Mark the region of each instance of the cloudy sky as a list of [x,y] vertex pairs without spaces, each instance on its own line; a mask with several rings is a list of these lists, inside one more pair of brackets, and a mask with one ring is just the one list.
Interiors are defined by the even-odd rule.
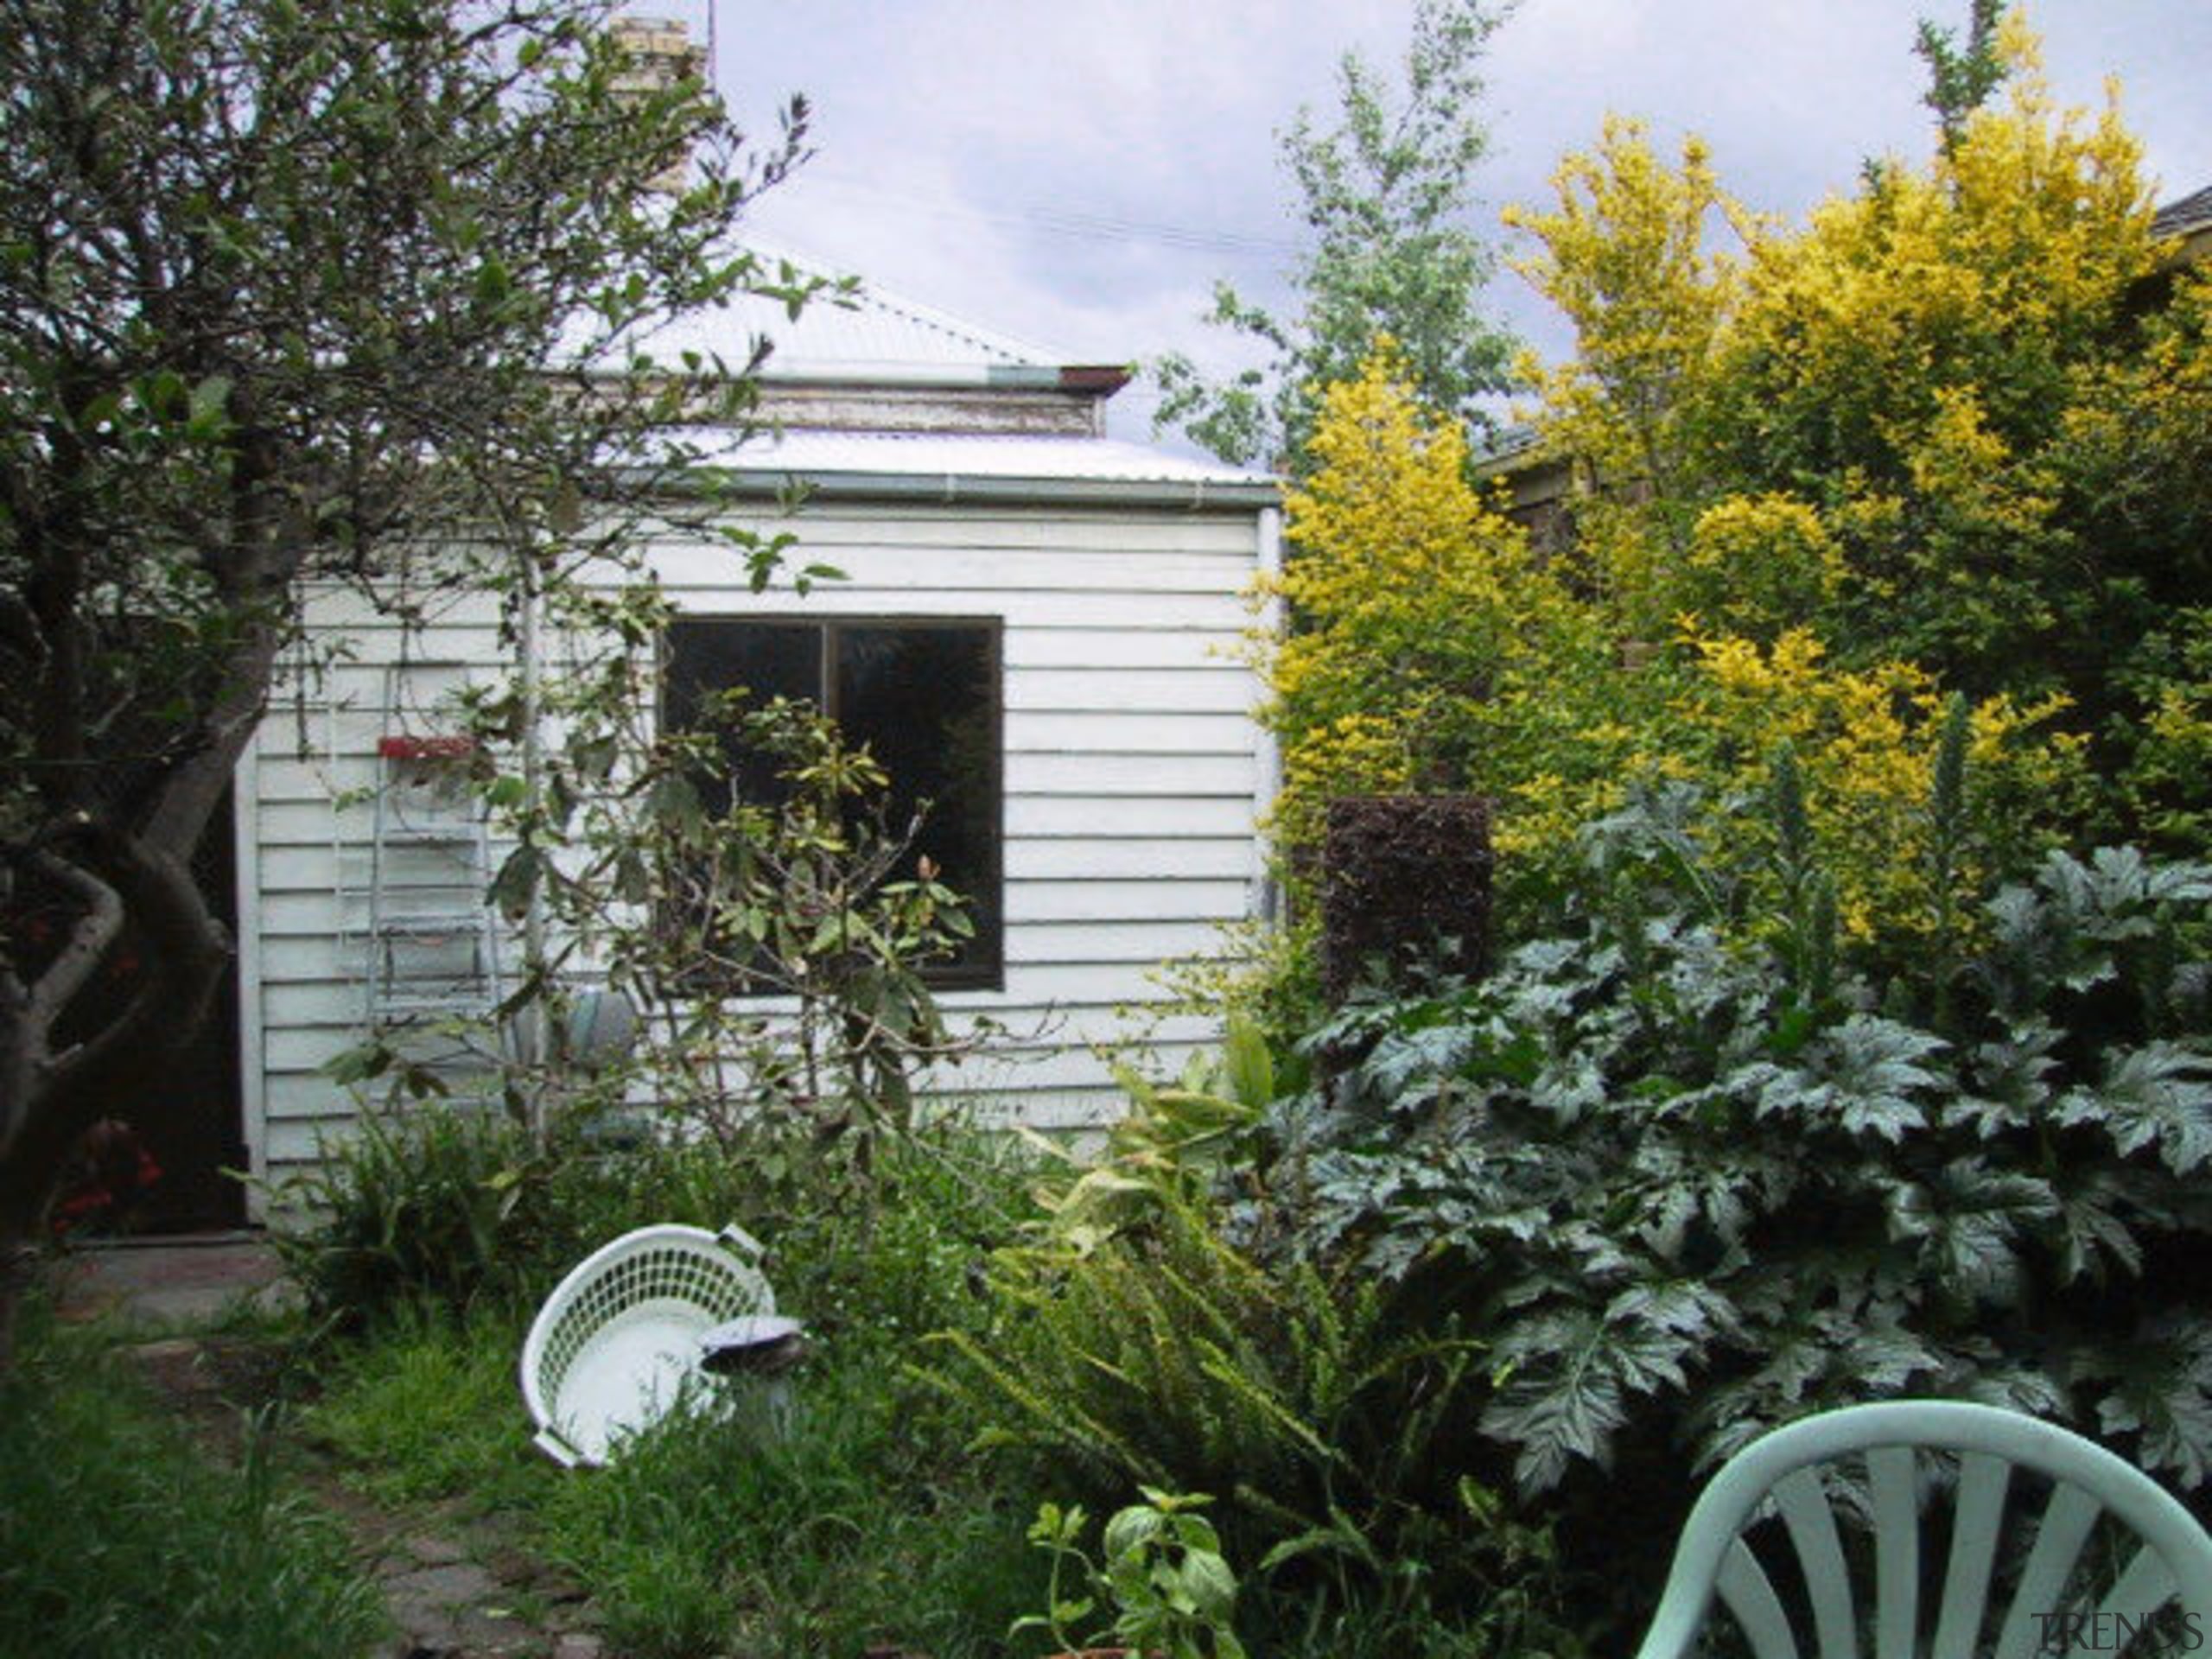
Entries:
[[[796,180],[758,206],[753,224],[784,245],[1077,361],[1123,362],[1178,348],[1219,368],[1238,360],[1232,345],[1198,321],[1217,276],[1273,298],[1297,244],[1275,136],[1302,105],[1332,110],[1336,60],[1349,48],[1389,64],[1403,54],[1409,0],[714,0],[717,81],[744,121],[764,130],[783,95],[803,92],[814,106],[816,157]],[[1725,182],[1752,207],[1792,215],[1850,182],[1870,154],[1925,157],[1932,138],[1911,42],[1918,17],[1963,26],[1967,0],[1524,0],[1491,44],[1488,105],[1495,150],[1478,181],[1480,223],[1492,228],[1502,203],[1547,200],[1547,179],[1562,152],[1591,143],[1607,110],[1643,116],[1666,143],[1691,130],[1707,138]],[[2095,104],[2113,74],[2164,201],[2212,183],[2212,0],[2042,0],[2030,7],[2057,92],[2069,102]],[[1568,338],[1517,276],[1502,271],[1492,292],[1497,308],[1551,355],[1565,351]],[[1141,436],[1149,416],[1141,386],[1117,398],[1117,429]],[[639,9],[688,19],[702,35],[710,0],[662,0]]]

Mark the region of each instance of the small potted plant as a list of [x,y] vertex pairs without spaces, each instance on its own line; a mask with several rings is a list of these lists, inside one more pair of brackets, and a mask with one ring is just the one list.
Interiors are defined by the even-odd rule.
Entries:
[[[1236,1584],[1211,1522],[1195,1511],[1211,1500],[1204,1494],[1173,1495],[1145,1486],[1142,1503],[1122,1509],[1106,1522],[1102,1538],[1102,1560],[1095,1562],[1082,1546],[1088,1517],[1079,1506],[1041,1505],[1028,1538],[1052,1555],[1047,1612],[1016,1620],[1008,1636],[1035,1628],[1047,1630],[1062,1650],[1054,1659],[1246,1659],[1232,1624]],[[1109,1620],[1084,1637],[1072,1634],[1096,1614]],[[1064,1594],[1064,1578],[1071,1572],[1082,1580],[1081,1592]]]

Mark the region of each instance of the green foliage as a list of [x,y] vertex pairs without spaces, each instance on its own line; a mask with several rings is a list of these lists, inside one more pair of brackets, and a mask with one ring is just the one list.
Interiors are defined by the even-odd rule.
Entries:
[[2008,67],[1993,48],[1994,36],[2004,7],[2002,0],[1970,0],[1967,40],[1961,48],[1952,31],[1924,19],[1919,24],[1914,49],[1929,68],[1929,87],[1923,100],[1938,118],[1946,144],[1958,142],[1966,118],[1983,105],[2005,79]]
[[[607,939],[618,982],[639,984],[678,1027],[671,1042],[684,1056],[686,1077],[697,1078],[702,1055],[719,1058],[704,1109],[696,1099],[662,1103],[696,1112],[716,1131],[734,1134],[747,1117],[796,1117],[819,1137],[910,1128],[916,1108],[909,1074],[921,1065],[958,1052],[920,969],[952,954],[974,929],[961,900],[936,880],[927,861],[912,879],[893,879],[919,825],[886,823],[889,778],[866,751],[849,746],[833,722],[810,706],[776,700],[757,709],[728,709],[727,728],[674,739],[681,771],[647,784],[680,798],[688,783],[697,804],[682,800],[623,843],[623,855],[656,862],[655,913],[647,923]],[[732,747],[772,760],[784,798],[769,803],[743,798],[726,759]],[[793,1000],[790,1016],[743,1015],[734,1031],[725,1007],[733,998],[768,994]]]
[[397,1115],[364,1114],[357,1132],[276,1196],[290,1215],[272,1235],[315,1323],[354,1331],[394,1319],[404,1334],[423,1313],[499,1314],[534,1306],[572,1265],[607,1240],[647,1223],[678,1222],[716,1230],[734,1221],[768,1243],[770,1272],[785,1299],[827,1332],[892,1347],[975,1317],[969,1271],[1030,1211],[1025,1185],[1033,1160],[1018,1146],[951,1122],[926,1127],[886,1147],[858,1188],[836,1166],[815,1166],[810,1179],[793,1179],[714,1141],[648,1135],[624,1145],[601,1141],[583,1123],[564,1123],[543,1140],[498,1113],[425,1103]]
[[[1049,1502],[1041,1505],[1028,1537],[1052,1560],[1046,1615],[1025,1615],[1008,1633],[1042,1628],[1066,1653],[1111,1642],[1138,1653],[1169,1659],[1244,1659],[1232,1622],[1237,1585],[1211,1523],[1196,1511],[1212,1501],[1203,1494],[1172,1494],[1142,1488],[1143,1502],[1118,1510],[1103,1525],[1100,1561],[1094,1562],[1082,1547],[1088,1518],[1079,1505],[1065,1510]],[[1064,1597],[1061,1575],[1071,1568],[1080,1575],[1089,1594]],[[1108,1620],[1087,1637],[1072,1634],[1096,1613]]]
[[618,1465],[556,1485],[547,1517],[547,1546],[594,1585],[613,1640],[646,1659],[680,1659],[728,1651],[849,1654],[886,1638],[939,1654],[979,1654],[1032,1592],[1017,1516],[963,1473],[957,1439],[928,1430],[911,1412],[912,1395],[890,1359],[832,1357],[798,1374],[788,1426],[779,1433],[763,1421],[712,1413],[672,1417],[633,1445]]
[[[1216,1234],[1198,1204],[1162,1195],[1147,1224],[1079,1255],[1054,1249],[1002,1253],[993,1278],[1001,1316],[990,1330],[948,1336],[955,1355],[939,1377],[993,1427],[986,1442],[1037,1452],[1095,1500],[1142,1484],[1210,1479],[1222,1492],[1224,1525],[1242,1554],[1257,1557],[1283,1538],[1325,1530],[1338,1507],[1367,1509],[1399,1484],[1418,1484],[1420,1463],[1402,1441],[1382,1432],[1395,1407],[1417,1397],[1433,1419],[1465,1376],[1466,1347],[1451,1339],[1394,1342],[1381,1296],[1363,1288],[1331,1283],[1309,1267],[1274,1278]],[[1410,1440],[1409,1424],[1390,1422]]]
[[1478,305],[1494,260],[1487,245],[1467,225],[1471,173],[1489,147],[1478,113],[1481,59],[1490,37],[1511,8],[1485,0],[1423,0],[1414,9],[1402,92],[1389,87],[1356,53],[1339,61],[1339,124],[1322,132],[1303,110],[1281,140],[1283,161],[1298,185],[1300,218],[1314,238],[1292,275],[1303,307],[1295,317],[1279,317],[1218,283],[1210,321],[1264,345],[1271,361],[1227,385],[1211,383],[1179,353],[1161,360],[1159,428],[1179,428],[1223,459],[1305,469],[1319,387],[1351,377],[1382,335],[1394,341],[1427,408],[1451,420],[1485,429],[1477,399],[1505,388],[1513,342]]
[[[1277,1108],[1257,1216],[1282,1229],[1287,1249],[1370,1278],[1421,1327],[1479,1338],[1492,1374],[1476,1421],[1511,1466],[1527,1516],[1551,1519],[1576,1560],[1632,1561],[1653,1514],[1683,1501],[1682,1482],[1776,1422],[1835,1403],[1909,1394],[1980,1397],[2075,1422],[2191,1487],[2212,1474],[2212,1402],[2197,1360],[2212,1335],[2176,1267],[2201,1253],[2212,1223],[2212,1050],[2205,923],[2212,872],[2107,849],[2083,861],[2059,853],[1987,903],[1981,944],[1940,985],[1933,965],[1877,983],[1832,967],[1802,914],[1723,931],[1738,896],[1681,831],[1691,813],[1679,790],[1650,796],[1592,831],[1588,880],[1567,931],[1510,952],[1491,980],[1410,1001],[1357,1003],[1311,1039],[1342,1067],[1326,1094]],[[1796,785],[1785,758],[1763,811],[1788,858]]]
[[[1324,1652],[1355,1630],[1410,1643],[1441,1630],[1430,1597],[1491,1611],[1464,1627],[1485,1643],[1549,1642],[1560,1627],[1546,1543],[1502,1510],[1484,1486],[1452,1476],[1465,1465],[1480,1355],[1450,1324],[1427,1321],[1363,1269],[1337,1272],[1290,1253],[1272,1216],[1288,1213],[1287,1196],[1251,1188],[1260,1117],[1245,1105],[1275,1093],[1253,1029],[1243,1027],[1215,1073],[1133,1090],[1133,1110],[1095,1163],[1050,1185],[1036,1236],[995,1256],[989,1320],[939,1338],[947,1351],[926,1373],[966,1420],[979,1423],[999,1479],[1035,1482],[1110,1511],[1136,1490],[1213,1491],[1214,1520],[1230,1558],[1255,1562],[1249,1616],[1284,1652]],[[1244,1193],[1249,1212],[1232,1237],[1216,1192]]]
[[[0,882],[8,894],[0,963],[0,1233],[26,1236],[70,1142],[162,1065],[209,1008],[228,944],[189,867],[285,664],[326,665],[346,641],[305,627],[308,592],[350,592],[371,612],[415,618],[454,589],[524,591],[552,571],[632,563],[643,522],[698,521],[766,580],[783,550],[664,486],[700,457],[702,423],[742,431],[753,399],[751,362],[655,364],[644,348],[652,328],[743,290],[799,302],[814,284],[742,251],[732,236],[752,193],[792,166],[804,146],[803,105],[766,152],[748,156],[718,101],[695,76],[647,88],[609,34],[607,0],[524,0],[491,10],[454,0],[330,8],[279,0],[148,6],[134,0],[8,0],[0,8],[0,468],[10,480],[0,553]],[[128,996],[101,998],[92,968],[125,940],[140,969]],[[678,191],[650,188],[682,156],[693,168]],[[19,906],[44,911],[42,929],[22,928]]]
[[[547,596],[582,661],[536,690],[537,714],[559,736],[531,785],[520,772],[489,780],[490,803],[518,839],[494,890],[511,910],[539,901],[551,942],[512,1001],[548,1031],[537,1069],[511,1067],[512,1088],[548,1113],[632,1109],[639,1103],[799,1185],[825,1160],[862,1179],[882,1144],[917,1128],[916,1072],[966,1054],[988,1027],[952,1031],[923,976],[974,934],[968,908],[925,857],[901,873],[923,820],[890,821],[891,781],[874,757],[810,704],[779,698],[755,706],[741,690],[710,699],[686,731],[660,727],[656,645],[676,613],[653,582],[641,578],[615,593],[563,585]],[[581,975],[627,994],[641,1014],[636,1047],[583,1078],[566,1048],[569,976]],[[478,703],[474,723],[493,743],[524,718],[518,687]]]
[[1456,425],[1424,408],[1395,353],[1378,351],[1355,378],[1326,388],[1306,450],[1307,474],[1285,504],[1298,556],[1267,585],[1298,620],[1287,636],[1256,638],[1254,654],[1270,691],[1261,717],[1282,741],[1285,785],[1268,823],[1287,872],[1294,913],[1310,907],[1328,799],[1343,794],[1470,791],[1497,800],[1508,849],[1521,812],[1511,798],[1517,785],[1559,786],[1618,767],[1594,742],[1571,754],[1580,728],[1605,721],[1618,730],[1634,707],[1605,704],[1614,687],[1608,643],[1556,571],[1535,555],[1524,533],[1487,505],[1466,479],[1466,442]]
[[[1514,215],[1542,245],[1525,270],[1577,327],[1575,360],[1539,373],[1548,454],[1573,466],[1573,561],[1608,632],[1643,654],[1687,629],[1707,648],[1810,639],[1845,674],[1880,676],[1904,664],[1935,692],[2031,711],[2091,764],[2090,787],[2048,798],[2075,844],[2122,836],[2183,856],[2203,853],[2204,676],[2177,620],[2202,592],[2206,539],[2205,447],[2212,439],[2212,285],[2154,240],[2139,149],[2113,107],[2089,114],[2057,105],[2022,14],[1974,0],[1966,42],[1930,24],[1920,35],[1943,140],[1925,165],[1885,160],[1796,226],[1758,219],[1729,203],[1694,140],[1669,168],[1632,124],[1610,124],[1597,151],[1561,167],[1554,210]],[[1707,245],[1717,207],[1743,247],[1733,257]]]
[[514,1370],[527,1321],[518,1309],[486,1306],[459,1318],[419,1303],[396,1308],[369,1343],[334,1352],[321,1379],[321,1395],[302,1412],[302,1427],[349,1465],[348,1481],[387,1505],[455,1497],[487,1510],[527,1498],[543,1463],[521,1431]]
[[[1840,664],[1811,631],[1743,612],[1729,630],[1668,620],[1658,639],[1630,633],[1618,581],[1584,584],[1569,560],[1542,556],[1466,482],[1458,434],[1424,414],[1382,354],[1357,379],[1328,388],[1311,448],[1316,469],[1286,502],[1301,556],[1274,583],[1302,625],[1255,650],[1271,695],[1261,715],[1282,741],[1285,784],[1268,824],[1286,868],[1294,916],[1310,912],[1327,801],[1346,793],[1475,792],[1491,802],[1499,935],[1540,931],[1576,880],[1575,833],[1620,805],[1630,780],[1651,776],[1700,783],[1707,821],[1688,827],[1732,880],[1760,886],[1787,876],[1762,825],[1747,839],[1718,819],[1723,803],[1767,786],[1766,765],[1777,742],[1792,745],[1804,787],[1801,855],[1818,856],[1846,946],[1910,953],[1964,929],[1955,893],[2032,862],[2093,796],[2081,734],[2065,731],[2066,705],[1992,697],[1960,709],[1936,678],[1905,660]],[[1740,598],[1764,591],[1726,558],[1702,572],[1694,555],[1825,537],[1809,512],[1772,499],[1716,505],[1690,528],[1692,558],[1662,563]],[[1260,960],[1272,983],[1248,995],[1264,1007],[1299,982],[1278,958]],[[1642,438],[1589,426],[1588,441],[1641,449]],[[1945,753],[1954,759],[1942,810],[1932,810]]]
[[[1023,1190],[1034,1166],[1014,1142],[944,1128],[887,1144],[863,1198],[833,1180],[810,1189],[766,1177],[709,1141],[596,1148],[557,1138],[543,1150],[505,1120],[481,1118],[389,1130],[375,1163],[379,1192],[413,1194],[402,1211],[433,1233],[460,1239],[488,1180],[519,1167],[511,1207],[493,1206],[493,1248],[463,1268],[380,1255],[356,1340],[320,1348],[322,1389],[305,1426],[362,1488],[386,1503],[465,1502],[516,1516],[526,1547],[565,1562],[589,1588],[624,1651],[658,1656],[730,1651],[849,1653],[883,1640],[982,1659],[1033,1592],[1020,1511],[979,1482],[963,1448],[977,1427],[906,1369],[923,1332],[982,1325],[988,1309],[970,1283],[987,1252],[1032,1212]],[[585,1252],[634,1225],[664,1220],[744,1224],[766,1239],[779,1305],[807,1323],[814,1355],[795,1377],[791,1419],[780,1434],[744,1413],[683,1414],[639,1440],[614,1467],[563,1474],[531,1450],[512,1369],[536,1300]],[[334,1164],[334,1196],[345,1206],[343,1159]],[[321,1256],[350,1260],[325,1239]]]
[[1069,1180],[1046,1187],[1039,1197],[1054,1243],[1082,1255],[1151,1214],[1158,1205],[1198,1200],[1250,1153],[1250,1132],[1276,1091],[1274,1061],[1259,1027],[1247,1018],[1231,1016],[1219,1056],[1194,1055],[1173,1083],[1157,1085],[1126,1063],[1114,1071],[1128,1096],[1128,1110],[1108,1129],[1104,1147],[1081,1157],[1052,1148],[1071,1170]]
[[509,1120],[482,1111],[423,1105],[402,1114],[362,1113],[352,1135],[324,1147],[316,1164],[278,1194],[297,1217],[271,1235],[289,1274],[303,1291],[310,1319],[353,1326],[417,1300],[458,1311],[483,1297],[521,1294],[543,1273],[542,1217],[535,1202],[561,1152],[538,1147]]
[[1134,1490],[1206,1491],[1229,1558],[1255,1564],[1241,1621],[1281,1651],[1415,1649],[1450,1624],[1481,1651],[1569,1650],[1549,1542],[1464,1471],[1477,1447],[1471,1414],[1484,1356],[1448,1317],[1434,1320],[1363,1268],[1303,1247],[1286,1230],[1306,1199],[1294,1183],[1263,1179],[1259,1160],[1279,1072],[1249,1024],[1237,1024],[1224,1056],[1164,1087],[1131,1076],[1131,1110],[1097,1155],[1047,1185],[1033,1236],[995,1256],[988,1320],[939,1338],[947,1352],[926,1373],[965,1418],[978,1423],[999,1478],[1078,1497],[1095,1511],[1119,1508]]
[[2138,709],[2123,728],[2129,764],[2118,781],[2126,815],[2159,844],[2212,851],[2212,609],[2194,606],[2178,608],[2140,642],[2122,679]]
[[0,1413],[10,1427],[0,1440],[0,1652],[183,1658],[218,1652],[244,1659],[296,1659],[299,1654],[365,1655],[385,1632],[382,1609],[373,1586],[356,1575],[340,1529],[282,1481],[269,1420],[248,1422],[243,1466],[232,1471],[213,1467],[116,1365],[48,1324],[35,1308],[27,1313],[17,1364],[0,1382]]

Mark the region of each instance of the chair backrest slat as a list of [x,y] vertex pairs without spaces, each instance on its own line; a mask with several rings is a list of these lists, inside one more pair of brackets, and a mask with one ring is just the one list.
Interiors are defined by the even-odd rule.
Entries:
[[1962,1459],[1945,1586],[1932,1659],[1974,1659],[1982,1622],[2012,1465],[2000,1459],[1987,1453],[1967,1453]]
[[1921,1572],[1916,1452],[1910,1446],[1882,1446],[1870,1450],[1867,1459],[1871,1499],[1875,1526],[1877,1599],[1875,1655],[1908,1655],[1915,1652],[1918,1623]]
[[[2153,1643],[2136,1640],[2171,1605],[2196,1644],[2212,1625],[2212,1534],[2158,1481],[2107,1449],[2059,1426],[1996,1407],[1961,1402],[1900,1400],[1817,1414],[1765,1434],[1727,1459],[1693,1508],[1637,1659],[1688,1659],[1719,1597],[1759,1659],[1796,1659],[1808,1612],[1821,1659],[1852,1659],[1869,1642],[1873,1659],[2040,1659],[2042,1653],[2143,1651]],[[1937,1540],[1945,1561],[1932,1649],[1923,1649],[1923,1568]],[[1777,1560],[1785,1533],[1802,1569],[1804,1596],[1786,1608],[1761,1560]],[[1846,1587],[1872,1554],[1872,1614],[1860,1624],[1867,1593]],[[1844,1540],[1839,1508],[1871,1524],[1871,1538]],[[1919,1515],[1923,1498],[1950,1496],[1948,1523]],[[2018,1579],[2008,1605],[1992,1619],[1993,1586]],[[2033,1485],[2016,1488],[2013,1469],[2027,1470]],[[2140,1550],[2120,1553],[2130,1535]]]
[[1821,1659],[1855,1659],[1857,1643],[1851,1580],[1825,1483],[1817,1467],[1801,1468],[1777,1482],[1773,1492],[1804,1573]]
[[1716,1584],[1717,1592],[1739,1623],[1756,1659],[1798,1659],[1798,1648],[1786,1614],[1774,1586],[1747,1544],[1738,1538],[1727,1552]]
[[[2139,1549],[2098,1609],[2099,1629],[2115,1633],[2126,1629],[2128,1641],[2152,1615],[2178,1594],[2179,1586],[2171,1567],[2154,1548],[2146,1545]],[[2198,1630],[2192,1633],[2201,1637],[2212,1636],[2212,1632]],[[2125,1651],[2126,1643],[2117,1643],[2118,1650]]]
[[2037,1535],[1995,1650],[1996,1659],[2028,1659],[2043,1644],[2046,1617],[2063,1609],[2067,1586],[2102,1507],[2097,1499],[2079,1487],[2063,1481],[2056,1485],[2037,1530]]

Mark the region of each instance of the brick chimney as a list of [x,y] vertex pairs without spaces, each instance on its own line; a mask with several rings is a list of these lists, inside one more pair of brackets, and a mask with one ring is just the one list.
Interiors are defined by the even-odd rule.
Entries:
[[[708,70],[708,54],[703,48],[691,45],[686,23],[677,20],[626,16],[616,19],[613,26],[613,38],[627,57],[627,64],[613,83],[618,97],[626,94],[638,99],[670,88],[686,79],[704,81]],[[683,189],[690,166],[688,154],[679,155],[648,182],[651,188],[673,195]]]

